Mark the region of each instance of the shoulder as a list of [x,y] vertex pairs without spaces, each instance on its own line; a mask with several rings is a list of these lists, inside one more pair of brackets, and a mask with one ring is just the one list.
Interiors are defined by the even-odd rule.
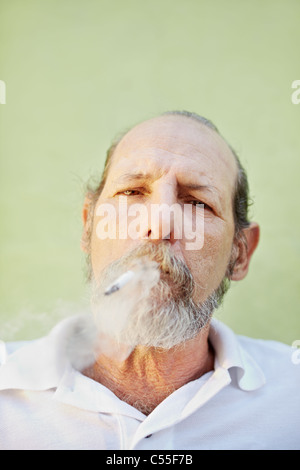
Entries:
[[241,335],[237,335],[237,338],[242,347],[254,355],[263,355],[265,358],[265,354],[267,354],[267,358],[271,359],[273,357],[280,358],[284,358],[291,357],[291,355],[295,349],[291,346],[281,342],[272,340],[260,339],[245,336]]
[[19,341],[7,342],[0,340],[0,366],[4,364],[7,360],[7,358],[19,350],[20,350],[30,344],[34,343],[34,340]]
[[300,376],[300,350],[292,346],[277,341],[271,340],[257,339],[239,335],[236,336],[240,345],[256,362],[261,368],[267,379],[283,377],[290,377],[289,383],[296,382],[299,384]]

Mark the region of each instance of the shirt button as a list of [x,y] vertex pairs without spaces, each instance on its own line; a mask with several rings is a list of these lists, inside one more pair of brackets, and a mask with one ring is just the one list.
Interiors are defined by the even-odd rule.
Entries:
[[149,438],[153,435],[151,434],[150,434],[145,437],[145,438]]

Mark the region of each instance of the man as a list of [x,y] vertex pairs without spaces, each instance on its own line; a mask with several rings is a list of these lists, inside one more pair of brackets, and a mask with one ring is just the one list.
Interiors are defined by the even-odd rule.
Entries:
[[[300,441],[299,422],[300,405],[298,393],[300,370],[291,360],[292,350],[283,344],[235,336],[229,328],[211,318],[232,281],[242,280],[247,274],[250,261],[259,241],[259,226],[247,219],[248,193],[247,178],[238,158],[211,122],[193,113],[171,112],[146,121],[136,126],[114,143],[109,151],[102,179],[96,189],[89,191],[84,204],[82,248],[88,255],[92,316],[65,320],[45,338],[24,344],[2,344],[2,366],[0,370],[0,447],[6,449],[229,449],[297,449]],[[153,208],[159,207],[158,217],[151,217]],[[191,245],[192,234],[198,239],[196,248]]]

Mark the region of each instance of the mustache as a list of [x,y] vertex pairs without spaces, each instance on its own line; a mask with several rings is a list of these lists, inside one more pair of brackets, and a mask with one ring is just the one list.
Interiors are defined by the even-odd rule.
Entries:
[[169,243],[163,241],[158,244],[148,242],[135,248],[117,260],[113,262],[103,270],[99,277],[100,284],[105,286],[115,278],[124,272],[129,269],[134,269],[136,265],[142,264],[143,262],[147,263],[151,262],[156,265],[160,273],[160,283],[171,285],[174,298],[180,297],[182,299],[190,298],[193,294],[195,288],[195,284],[193,276],[190,270],[185,262],[173,253]]
[[[97,277],[93,277],[91,281],[91,305],[96,330],[101,336],[101,344],[98,349],[100,353],[123,360],[138,345],[167,349],[181,344],[196,336],[208,323],[215,309],[219,306],[228,287],[227,279],[223,280],[218,288],[207,297],[204,301],[196,303],[193,298],[195,283],[192,273],[185,262],[173,253],[170,243],[162,241],[158,244],[147,241],[128,252],[108,265]],[[105,295],[108,290],[118,282],[122,275],[131,271],[129,281],[113,291],[112,295]]]

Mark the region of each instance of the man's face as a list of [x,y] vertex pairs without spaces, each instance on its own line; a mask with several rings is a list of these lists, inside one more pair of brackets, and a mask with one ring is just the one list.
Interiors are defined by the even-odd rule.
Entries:
[[[198,209],[197,204],[204,204],[204,243],[202,249],[186,250],[187,241],[184,235],[179,239],[173,238],[171,232],[169,240],[170,248],[175,255],[186,263],[194,278],[195,283],[194,302],[203,302],[219,286],[225,275],[231,257],[234,234],[234,221],[232,204],[235,181],[237,176],[237,167],[234,157],[225,141],[214,131],[189,118],[178,116],[163,116],[145,122],[132,129],[119,143],[114,153],[106,182],[96,205],[96,215],[98,205],[109,204],[114,207],[117,217],[116,235],[123,217],[118,218],[120,196],[127,196],[127,207],[133,204],[142,204],[147,207],[149,213],[152,204],[182,205],[191,204],[194,218],[203,217],[203,211]],[[95,278],[110,264],[138,246],[152,242],[158,243],[169,234],[165,232],[163,216],[160,220],[149,219],[139,239],[128,237],[102,240],[98,238],[96,229],[99,218],[94,214],[93,228],[91,239],[91,259],[93,274]]]

